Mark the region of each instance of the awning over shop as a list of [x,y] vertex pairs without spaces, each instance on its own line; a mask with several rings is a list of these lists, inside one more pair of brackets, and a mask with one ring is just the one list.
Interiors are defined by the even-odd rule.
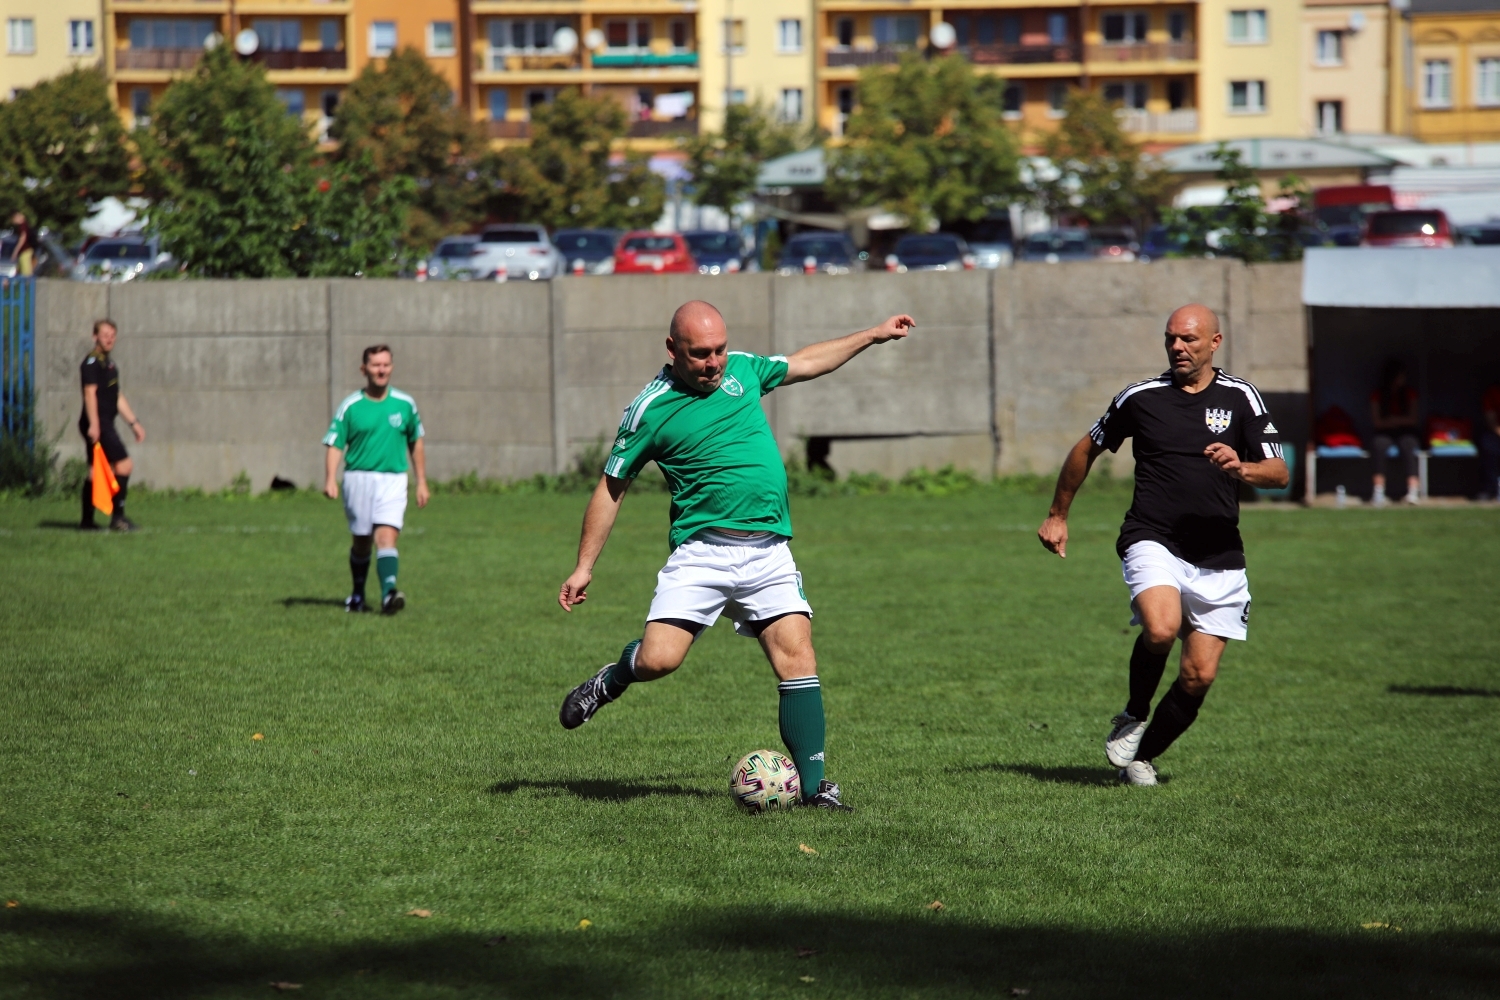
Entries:
[[1500,308],[1500,247],[1473,246],[1446,249],[1362,248],[1309,248],[1304,261],[1302,298],[1305,305],[1362,308]]

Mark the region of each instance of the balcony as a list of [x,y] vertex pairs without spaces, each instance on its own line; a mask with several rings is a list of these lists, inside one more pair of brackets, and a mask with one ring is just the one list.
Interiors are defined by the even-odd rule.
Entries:
[[697,52],[677,52],[661,54],[648,52],[630,53],[603,52],[592,56],[592,67],[597,68],[638,68],[685,67],[694,68],[698,66],[699,58]]
[[529,139],[531,135],[530,121],[496,121],[492,120],[486,123],[487,127],[487,133],[490,138],[507,139]]
[[880,46],[874,49],[833,49],[826,52],[826,64],[829,68],[852,67],[862,67],[878,65],[891,65],[898,64],[905,53],[917,51],[910,47]]
[[[629,123],[627,134],[628,138],[665,138],[696,135],[698,130],[697,119],[679,119],[668,121],[635,121]],[[503,139],[528,139],[532,137],[531,123],[527,121],[491,121],[486,123],[487,133],[490,138]]]
[[1181,109],[1160,113],[1152,113],[1144,110],[1132,109],[1120,109],[1115,112],[1122,130],[1129,133],[1174,134],[1194,134],[1199,131],[1197,109]]
[[347,52],[340,50],[315,50],[311,51],[291,50],[273,51],[263,50],[255,53],[251,58],[271,71],[311,69],[330,70],[343,70],[347,68]]
[[188,70],[194,68],[203,55],[203,48],[162,48],[120,49],[116,51],[116,70]]
[[1087,60],[1092,63],[1101,62],[1115,62],[1128,63],[1150,61],[1192,61],[1197,59],[1196,43],[1192,41],[1174,41],[1092,45],[1087,47]]
[[975,65],[1070,63],[1080,62],[1080,45],[1074,41],[1059,44],[998,44],[961,46],[957,51]]
[[487,64],[492,72],[545,71],[578,71],[583,67],[577,55],[558,53],[519,53],[491,49]]

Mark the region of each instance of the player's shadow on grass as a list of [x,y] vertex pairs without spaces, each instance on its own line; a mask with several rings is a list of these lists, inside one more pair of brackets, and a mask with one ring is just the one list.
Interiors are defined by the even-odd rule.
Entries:
[[951,770],[970,773],[998,772],[1022,775],[1041,782],[1087,786],[1116,786],[1120,784],[1117,770],[1107,768],[1072,766],[1054,767],[1009,763],[989,763],[958,767]]
[[1173,931],[1133,927],[1081,928],[1042,923],[992,923],[966,918],[957,899],[943,911],[872,917],[832,909],[799,911],[772,904],[716,909],[670,907],[660,900],[629,921],[599,921],[592,930],[517,931],[498,924],[467,932],[453,925],[477,915],[436,905],[430,921],[403,918],[398,907],[367,909],[355,924],[331,911],[301,916],[301,937],[239,936],[207,914],[198,926],[187,915],[170,919],[143,912],[82,913],[28,908],[0,911],[0,937],[10,942],[6,981],[23,993],[61,1000],[183,1000],[207,996],[272,996],[271,983],[300,983],[308,996],[455,996],[516,999],[603,996],[785,995],[811,980],[820,994],[853,997],[915,994],[961,1000],[1017,995],[1137,998],[1147,982],[1152,998],[1286,997],[1491,996],[1500,977],[1500,934],[1485,931],[1420,933],[1351,927],[1342,933],[1248,926]]
[[322,606],[344,608],[346,598],[295,597],[287,597],[279,601],[284,607],[289,608],[300,606]]
[[1500,690],[1480,688],[1444,686],[1393,685],[1388,686],[1386,693],[1404,695],[1423,696],[1500,698]]
[[71,521],[48,520],[44,520],[38,523],[37,527],[40,529],[63,530],[70,530],[78,533],[80,529],[80,521],[75,519]]
[[655,795],[704,798],[714,796],[713,792],[671,784],[653,784],[645,782],[580,779],[576,780],[516,780],[495,783],[488,790],[490,794],[509,795],[524,789],[562,791],[581,799],[593,801],[626,801]]

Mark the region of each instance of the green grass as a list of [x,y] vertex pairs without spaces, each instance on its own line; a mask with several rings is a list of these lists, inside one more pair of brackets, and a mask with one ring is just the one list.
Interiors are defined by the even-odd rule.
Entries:
[[1299,996],[1500,996],[1500,510],[1247,510],[1254,610],[1250,643],[1233,645],[1198,723],[1160,762],[1168,783],[1152,791],[1115,786],[1101,756],[1101,733],[1122,703],[1132,633],[1113,543],[1124,498],[1086,491],[1076,509],[1068,561],[1045,556],[1033,536],[1045,498],[988,488],[958,495],[798,499],[796,555],[808,585],[829,715],[829,770],[858,812],[743,815],[725,790],[730,760],[757,746],[777,746],[775,683],[756,646],[722,625],[707,633],[677,676],[634,689],[577,733],[556,724],[560,696],[637,634],[665,550],[665,497],[629,500],[584,609],[564,616],[553,597],[573,558],[581,496],[442,496],[412,516],[400,549],[409,609],[396,619],[343,615],[346,537],[337,505],[304,494],[280,499],[140,499],[131,512],[147,529],[134,536],[86,536],[44,524],[73,518],[71,503],[0,502],[0,896],[18,904],[0,911],[0,997],[87,998],[265,997],[273,980],[304,984],[297,997],[980,997]]

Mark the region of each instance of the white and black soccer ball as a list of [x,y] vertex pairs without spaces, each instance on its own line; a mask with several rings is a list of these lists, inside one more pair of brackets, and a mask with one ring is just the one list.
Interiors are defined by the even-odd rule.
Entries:
[[800,775],[794,762],[781,752],[763,749],[750,752],[740,759],[733,770],[730,783],[731,791],[741,805],[753,812],[788,808],[799,802],[801,790]]

